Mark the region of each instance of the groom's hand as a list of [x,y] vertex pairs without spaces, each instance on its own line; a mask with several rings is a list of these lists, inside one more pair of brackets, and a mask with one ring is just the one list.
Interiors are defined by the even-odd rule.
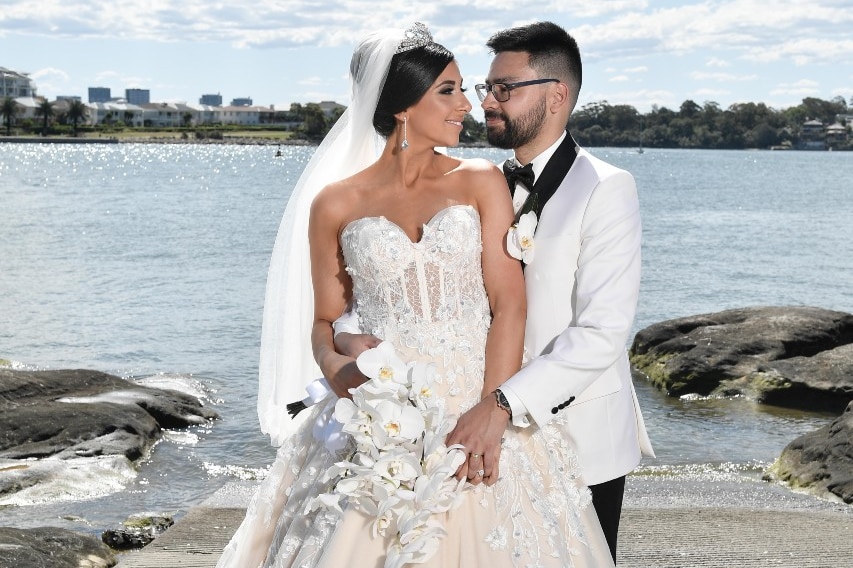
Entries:
[[473,484],[485,483],[490,486],[497,482],[499,475],[499,462],[502,439],[505,433],[509,420],[507,412],[497,406],[494,395],[490,394],[460,417],[455,427],[446,438],[446,445],[461,444],[469,456],[456,472],[456,479],[466,478]]
[[352,398],[349,390],[359,386],[368,380],[359,370],[354,360],[351,361],[341,366],[334,372],[326,376],[327,381],[332,389],[339,398]]
[[371,348],[374,348],[380,344],[381,340],[370,334],[354,334],[346,332],[340,332],[334,336],[334,343],[336,351],[341,354],[349,357],[356,358],[364,351]]
[[360,372],[354,359],[333,351],[331,347],[322,349],[323,355],[318,361],[320,369],[333,392],[340,398],[351,398],[350,389],[355,388],[367,381],[367,377]]

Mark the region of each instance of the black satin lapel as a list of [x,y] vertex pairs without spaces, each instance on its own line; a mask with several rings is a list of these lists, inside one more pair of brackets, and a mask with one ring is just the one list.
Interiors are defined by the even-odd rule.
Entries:
[[541,219],[543,208],[559,187],[570,169],[577,155],[576,149],[577,145],[569,132],[556,150],[546,165],[535,184],[533,189],[538,195],[537,217]]

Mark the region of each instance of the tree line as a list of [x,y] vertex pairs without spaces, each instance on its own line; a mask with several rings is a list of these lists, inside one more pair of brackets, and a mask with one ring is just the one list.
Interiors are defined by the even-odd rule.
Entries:
[[[841,96],[828,100],[810,97],[802,99],[801,104],[778,111],[762,103],[736,103],[723,110],[717,102],[705,102],[702,106],[691,100],[684,101],[677,110],[654,105],[649,113],[640,113],[634,106],[622,104],[612,105],[605,100],[584,105],[574,111],[568,128],[579,143],[586,146],[674,148],[733,149],[786,147],[798,147],[804,140],[803,123],[816,119],[826,126],[834,124],[838,115],[853,115],[853,97],[849,104]],[[286,129],[292,132],[293,137],[316,142],[325,136],[343,112],[343,107],[327,115],[317,103],[293,103],[289,110],[276,112],[261,127]],[[35,109],[38,123],[24,126],[24,130],[47,132],[51,121],[66,124],[76,133],[80,122],[86,120],[88,108],[79,101],[73,101],[67,109],[57,114],[53,104],[45,100]],[[460,142],[465,145],[487,144],[484,124],[467,114]],[[19,109],[13,99],[0,100],[0,115],[8,135]],[[853,143],[850,139],[851,125],[842,119],[846,133],[842,140],[833,140],[832,149],[853,149]]]
[[[836,122],[837,115],[853,115],[853,97],[849,107],[845,98],[838,96],[829,101],[810,97],[803,99],[801,104],[782,110],[776,110],[763,103],[736,103],[723,110],[717,102],[705,102],[702,106],[691,100],[684,101],[678,110],[654,106],[649,113],[641,114],[632,105],[611,105],[606,101],[587,104],[575,110],[570,120],[570,130],[579,143],[590,146],[630,147],[639,145],[660,148],[745,149],[792,145],[796,147],[802,140],[802,125],[809,120],[817,120],[828,126]],[[852,126],[843,119],[842,124],[849,135]]]
[[[579,143],[586,146],[676,148],[715,149],[737,149],[787,147],[797,147],[803,140],[802,124],[810,120],[818,120],[826,126],[835,123],[837,115],[853,115],[853,97],[849,106],[844,98],[839,96],[829,101],[811,97],[803,99],[801,104],[778,111],[762,103],[736,103],[723,110],[717,102],[705,102],[702,106],[691,100],[684,101],[677,110],[654,105],[649,113],[641,113],[632,105],[611,105],[606,100],[587,104],[575,110],[570,119],[569,130]],[[484,124],[467,114],[460,142],[467,145],[486,144],[486,130]],[[325,118],[314,108],[314,122],[309,137],[322,137],[334,123],[334,119]],[[852,125],[842,118],[842,124],[846,129],[848,140],[837,143],[834,149],[853,149],[853,143],[849,139]],[[311,104],[298,110],[307,111]]]

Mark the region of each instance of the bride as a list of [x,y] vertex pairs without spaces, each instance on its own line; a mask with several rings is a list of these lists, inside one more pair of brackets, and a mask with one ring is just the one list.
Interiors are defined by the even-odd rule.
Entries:
[[[262,428],[280,448],[273,466],[249,506],[246,517],[222,555],[217,567],[395,567],[419,563],[431,567],[612,566],[611,557],[571,448],[555,428],[515,429],[496,401],[493,416],[507,430],[501,447],[487,455],[442,445],[457,416],[487,396],[521,366],[525,308],[521,265],[507,254],[504,242],[514,216],[503,173],[486,160],[459,160],[434,149],[458,144],[464,116],[471,110],[453,54],[435,42],[421,23],[409,30],[374,33],[357,47],[351,62],[352,103],[313,156],[289,200],[274,249],[267,286],[261,353],[259,412]],[[332,323],[351,305],[356,305],[360,328],[385,341],[357,362],[334,351]],[[285,408],[319,372],[327,379],[310,384],[307,410],[289,421]],[[373,439],[367,436],[379,416],[371,405],[378,397],[394,415]],[[395,406],[386,402],[400,392],[412,394]],[[366,381],[371,355],[379,374]],[[404,433],[417,422],[417,436]]]

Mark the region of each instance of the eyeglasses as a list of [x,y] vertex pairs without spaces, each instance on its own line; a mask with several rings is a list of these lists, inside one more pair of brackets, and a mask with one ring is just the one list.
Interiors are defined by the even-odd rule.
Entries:
[[483,102],[491,91],[497,102],[507,102],[510,98],[510,93],[513,89],[526,86],[551,82],[560,82],[559,79],[551,78],[539,79],[510,83],[479,84],[475,85],[476,92],[480,101]]

